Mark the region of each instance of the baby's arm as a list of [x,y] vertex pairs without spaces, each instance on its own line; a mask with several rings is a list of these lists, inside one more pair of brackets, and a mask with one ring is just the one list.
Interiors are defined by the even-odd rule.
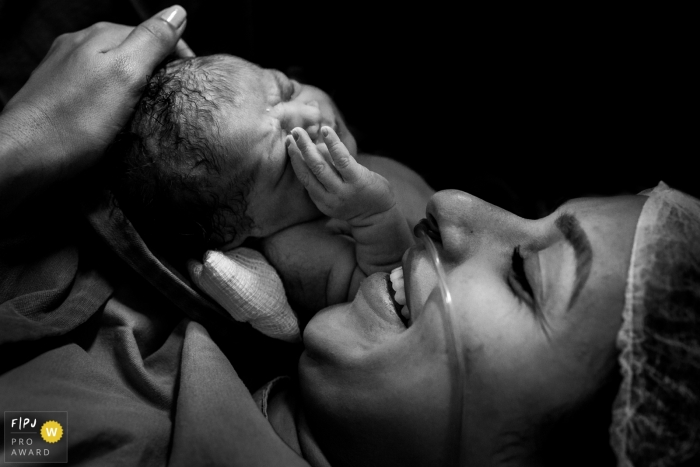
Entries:
[[[405,250],[413,244],[413,239],[405,218],[396,202],[391,186],[385,178],[357,163],[332,129],[324,126],[321,131],[327,150],[322,145],[317,147],[303,129],[298,128],[293,131],[296,138],[287,137],[288,151],[294,171],[316,205],[325,215],[343,222],[355,243],[354,267],[349,283],[349,291],[356,290],[361,280],[376,272],[388,272],[398,266]],[[348,271],[347,265],[333,264],[331,269]]]
[[418,222],[426,216],[426,207],[429,200],[435,192],[418,173],[407,166],[395,160],[386,157],[363,154],[357,154],[356,161],[368,169],[381,175],[389,181],[400,209],[406,219],[411,231]]

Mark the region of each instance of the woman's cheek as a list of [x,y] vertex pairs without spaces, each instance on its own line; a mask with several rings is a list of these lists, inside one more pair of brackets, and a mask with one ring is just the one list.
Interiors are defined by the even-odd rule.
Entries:
[[486,346],[499,345],[507,345],[512,333],[517,334],[521,319],[520,313],[525,311],[518,309],[519,303],[509,290],[503,286],[492,281],[471,280],[467,286],[462,286],[457,294],[453,293],[453,325],[458,326],[463,345],[472,349]]

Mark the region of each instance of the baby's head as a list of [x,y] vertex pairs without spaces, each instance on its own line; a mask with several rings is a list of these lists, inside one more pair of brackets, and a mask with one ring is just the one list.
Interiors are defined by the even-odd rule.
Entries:
[[333,126],[350,151],[356,155],[356,144],[329,96],[319,89],[291,80],[277,70],[264,69],[239,58],[226,55],[214,55],[173,61],[162,68],[150,79],[132,120],[112,149],[118,153],[119,166],[113,187],[121,207],[144,235],[170,247],[194,249],[234,247],[249,237],[264,237],[292,225],[318,217],[320,213],[295,175],[288,158],[284,139],[295,126],[305,128],[313,138],[317,138],[320,125]]

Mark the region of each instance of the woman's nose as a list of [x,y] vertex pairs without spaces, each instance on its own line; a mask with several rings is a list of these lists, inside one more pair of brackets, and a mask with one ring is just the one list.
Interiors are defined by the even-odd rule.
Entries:
[[453,262],[459,262],[484,250],[493,249],[511,248],[525,241],[529,234],[530,226],[528,221],[467,193],[455,190],[446,190],[436,193],[430,200],[427,207],[427,214],[431,222],[435,224],[438,229],[446,260]]

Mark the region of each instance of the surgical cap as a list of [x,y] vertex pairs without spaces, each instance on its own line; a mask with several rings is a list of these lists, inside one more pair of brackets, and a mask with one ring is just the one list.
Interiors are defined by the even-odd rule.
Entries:
[[617,337],[622,375],[622,383],[614,404],[611,431],[611,442],[618,459],[618,467],[695,465],[700,449],[700,201],[662,183],[648,193],[637,225],[627,281],[622,326]]

